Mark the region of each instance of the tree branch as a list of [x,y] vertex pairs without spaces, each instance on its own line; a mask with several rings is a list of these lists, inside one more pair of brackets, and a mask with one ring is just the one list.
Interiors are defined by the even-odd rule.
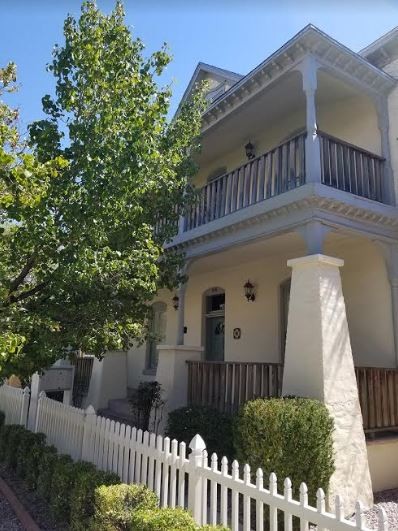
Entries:
[[19,274],[15,279],[11,281],[9,289],[9,297],[14,292],[25,279],[31,270],[35,262],[35,255],[31,255],[31,257],[29,258]]
[[9,296],[8,300],[6,301],[5,306],[9,306],[14,303],[22,301],[39,292],[48,284],[48,280],[47,282],[43,282],[37,285],[29,290],[23,292],[18,295],[13,295]]

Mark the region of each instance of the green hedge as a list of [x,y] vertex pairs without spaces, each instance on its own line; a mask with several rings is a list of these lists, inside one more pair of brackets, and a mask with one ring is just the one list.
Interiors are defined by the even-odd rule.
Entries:
[[94,513],[91,527],[92,531],[112,531],[127,530],[131,529],[132,519],[134,511],[155,509],[158,504],[158,500],[155,494],[146,487],[138,485],[130,485],[122,484],[107,487],[103,486],[97,488],[95,492]]
[[211,455],[214,451],[219,457],[226,456],[230,459],[234,458],[233,435],[233,418],[229,415],[222,413],[212,408],[203,406],[194,406],[190,407],[182,407],[171,412],[168,417],[168,423],[166,431],[167,436],[180,442],[185,442],[188,446],[194,436],[199,433],[206,443],[208,454]]
[[33,433],[17,425],[0,426],[0,459],[16,472],[24,481],[27,487],[35,490],[45,500],[54,519],[68,526],[71,531],[131,531],[135,530],[146,531],[226,531],[223,527],[198,527],[189,513],[180,508],[172,509],[159,509],[157,496],[145,486],[120,484],[118,476],[112,473],[98,471],[92,464],[83,462],[74,463],[68,455],[58,455],[54,446],[45,446],[45,435]]
[[279,481],[283,481],[285,477],[289,477],[292,481],[294,493],[297,497],[300,483],[304,481],[307,485],[311,502],[315,501],[316,490],[320,487],[327,491],[330,479],[334,469],[332,433],[333,429],[333,421],[325,405],[315,400],[302,398],[276,398],[274,399],[259,399],[248,402],[241,407],[234,426],[234,440],[238,460],[243,463],[249,463],[254,470],[261,467],[266,477],[272,472],[276,473]]

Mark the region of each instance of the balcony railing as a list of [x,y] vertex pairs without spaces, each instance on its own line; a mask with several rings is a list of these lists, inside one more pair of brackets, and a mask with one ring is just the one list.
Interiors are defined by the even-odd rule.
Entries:
[[382,187],[383,165],[384,159],[381,157],[324,133],[319,134],[321,149],[321,166],[322,170],[321,181],[324,184],[363,197],[382,202],[383,198]]
[[212,181],[199,190],[196,200],[190,207],[186,217],[184,230],[187,231],[274,196],[281,194],[304,184],[305,180],[305,139],[306,133],[303,133],[278,146],[269,152],[258,157],[231,172],[224,175]]
[[[188,231],[222,217],[293,189],[306,183],[305,143],[306,131],[297,136],[230,172],[210,182],[198,191],[196,199],[188,208],[183,227],[184,232]],[[318,181],[328,186],[379,202],[383,202],[383,180],[384,158],[322,132],[318,134],[320,143],[321,174]]]

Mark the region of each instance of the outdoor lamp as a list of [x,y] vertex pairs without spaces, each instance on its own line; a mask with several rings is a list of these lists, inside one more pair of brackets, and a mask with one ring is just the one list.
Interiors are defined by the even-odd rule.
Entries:
[[178,310],[179,306],[179,298],[176,294],[172,299],[172,303],[175,310]]
[[255,301],[255,288],[253,284],[252,284],[249,279],[244,285],[244,290],[245,296],[248,302],[252,301],[251,302]]
[[249,141],[245,146],[245,150],[248,160],[251,160],[255,158],[255,149],[253,144]]

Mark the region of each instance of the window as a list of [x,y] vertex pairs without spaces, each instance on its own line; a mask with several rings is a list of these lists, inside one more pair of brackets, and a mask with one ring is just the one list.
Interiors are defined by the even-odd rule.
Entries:
[[152,305],[152,311],[150,327],[150,337],[147,342],[146,369],[152,370],[156,370],[158,362],[158,358],[157,345],[162,343],[165,339],[166,333],[166,315],[167,305],[162,302],[157,302]]

